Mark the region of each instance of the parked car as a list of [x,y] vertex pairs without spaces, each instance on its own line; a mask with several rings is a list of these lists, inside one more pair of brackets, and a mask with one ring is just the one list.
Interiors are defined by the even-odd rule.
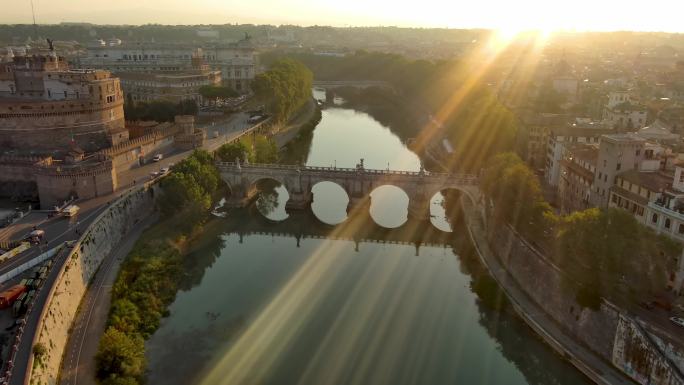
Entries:
[[159,172],[159,175],[165,175],[169,172],[169,168],[167,167],[163,167],[165,168],[161,168]]
[[670,321],[681,327],[684,327],[684,318],[676,317],[670,317]]
[[161,154],[156,154],[153,158],[152,160],[155,162],[158,162],[162,160],[163,159],[163,155]]
[[150,178],[153,179],[159,176],[161,174],[157,171],[154,171],[150,173]]

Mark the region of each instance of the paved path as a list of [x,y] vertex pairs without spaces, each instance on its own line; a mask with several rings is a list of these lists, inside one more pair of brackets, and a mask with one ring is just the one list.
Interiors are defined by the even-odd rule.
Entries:
[[603,360],[563,331],[555,321],[548,316],[544,309],[535,303],[523,290],[500,262],[489,246],[485,236],[486,232],[482,217],[475,206],[466,199],[462,199],[469,233],[482,262],[487,266],[490,273],[497,282],[522,318],[548,343],[581,371],[591,379],[600,384],[635,384],[611,364]]
[[100,338],[105,329],[111,298],[111,290],[117,276],[120,264],[133,247],[143,230],[156,221],[156,216],[150,216],[135,226],[107,257],[103,261],[92,282],[82,300],[77,314],[73,322],[71,332],[62,358],[60,384],[71,385],[96,385],[95,378],[95,360]]

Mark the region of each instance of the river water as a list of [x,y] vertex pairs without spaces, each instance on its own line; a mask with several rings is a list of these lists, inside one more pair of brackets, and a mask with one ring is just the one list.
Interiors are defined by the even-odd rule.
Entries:
[[[287,213],[284,208],[288,193],[280,186],[266,186],[259,200],[249,208],[229,212],[227,217],[213,220],[186,261],[186,275],[168,316],[147,344],[150,384],[584,384],[588,381],[545,345],[515,316],[474,255],[461,219],[440,193],[431,200],[432,224],[407,220],[408,197],[399,189],[385,185],[373,191],[370,210],[347,219],[346,210],[348,199],[342,188],[330,182],[314,185],[312,210]],[[353,167],[363,158],[365,167],[418,171],[421,162],[392,131],[367,114],[343,107],[324,108],[322,121],[310,135],[301,135],[289,153],[311,165]]]

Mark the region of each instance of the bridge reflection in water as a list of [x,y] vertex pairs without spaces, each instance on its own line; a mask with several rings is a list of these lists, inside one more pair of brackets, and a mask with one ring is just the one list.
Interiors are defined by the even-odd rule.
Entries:
[[[350,241],[354,242],[356,252],[360,248],[362,243],[412,245],[416,248],[415,255],[419,255],[421,246],[444,247],[453,247],[455,242],[460,242],[462,237],[441,230],[432,225],[429,220],[410,218],[400,226],[395,228],[386,228],[377,224],[371,216],[369,210],[359,210],[350,215],[346,221],[336,225],[331,225],[321,222],[310,208],[306,209],[289,210],[287,219],[280,221],[273,221],[263,216],[257,204],[253,203],[246,207],[230,209],[222,230],[239,235],[240,243],[244,242],[245,237],[251,235],[267,235],[292,237],[298,248],[303,240],[310,239],[326,239]],[[447,219],[454,229],[461,229],[462,220],[460,211],[459,192],[451,192],[446,202]]]

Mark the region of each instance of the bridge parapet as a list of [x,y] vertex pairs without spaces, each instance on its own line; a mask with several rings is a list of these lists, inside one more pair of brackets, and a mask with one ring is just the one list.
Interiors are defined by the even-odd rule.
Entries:
[[243,163],[239,164],[232,162],[217,162],[216,165],[220,172],[231,172],[270,171],[283,170],[312,173],[318,174],[333,173],[340,175],[346,174],[359,175],[398,176],[406,176],[445,180],[450,182],[457,181],[458,183],[476,185],[478,184],[478,176],[474,174],[465,174],[435,173],[424,171],[409,171],[382,169],[353,168],[333,167],[308,166],[277,164]]

